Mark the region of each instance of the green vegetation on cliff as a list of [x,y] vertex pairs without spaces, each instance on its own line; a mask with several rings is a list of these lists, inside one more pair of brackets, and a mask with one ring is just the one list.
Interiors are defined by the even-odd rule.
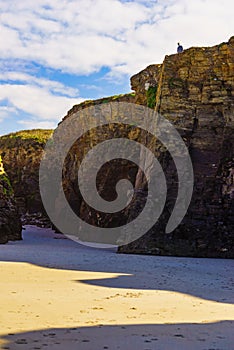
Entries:
[[147,105],[149,108],[153,108],[154,109],[156,104],[156,100],[157,86],[150,86],[148,90],[147,91]]
[[69,110],[67,114],[63,119],[64,120],[69,116],[72,114],[77,112],[85,108],[90,107],[96,105],[113,102],[125,102],[134,103],[135,101],[135,92],[129,92],[131,93],[122,94],[111,96],[106,97],[94,100],[87,100],[77,105],[74,105],[71,110]]
[[13,194],[13,190],[10,181],[5,172],[2,161],[1,154],[0,157],[0,182],[1,190],[3,194],[4,195],[8,196],[12,196]]
[[27,141],[32,142],[30,141],[36,142],[42,144],[46,143],[48,139],[52,136],[53,132],[53,130],[49,129],[33,129],[31,130],[24,130],[13,133],[8,134],[0,137],[0,149],[4,144],[4,148],[6,147],[10,147],[20,146],[21,143]]
[[14,200],[14,195],[12,187],[9,179],[4,169],[1,156],[0,157],[0,244],[6,243],[10,240],[18,240],[22,238],[21,236],[22,226],[18,211],[18,209]]
[[29,212],[37,212],[42,210],[42,205],[40,197],[39,184],[39,167],[45,145],[52,135],[54,130],[33,129],[35,130],[25,130],[13,133],[0,137],[0,155],[1,155],[6,173],[6,175],[2,167],[0,170],[0,182],[2,179],[3,187],[3,193],[10,195],[14,190],[15,199],[20,210],[20,213]]

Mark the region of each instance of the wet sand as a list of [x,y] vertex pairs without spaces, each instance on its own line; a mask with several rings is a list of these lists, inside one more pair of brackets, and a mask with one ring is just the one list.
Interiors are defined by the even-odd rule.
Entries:
[[0,349],[79,349],[83,350],[116,349],[169,350],[173,349],[229,350],[234,349],[234,304],[233,306],[234,294],[233,260],[181,258],[115,254],[115,249],[97,249],[83,246],[49,230],[28,226],[24,233],[24,240],[0,246],[0,288],[1,292],[0,307]]

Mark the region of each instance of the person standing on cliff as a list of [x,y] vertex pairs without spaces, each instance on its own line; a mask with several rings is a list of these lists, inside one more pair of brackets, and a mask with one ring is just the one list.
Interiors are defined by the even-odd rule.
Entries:
[[178,53],[182,53],[183,51],[183,47],[184,46],[180,45],[180,43],[178,43],[177,52]]

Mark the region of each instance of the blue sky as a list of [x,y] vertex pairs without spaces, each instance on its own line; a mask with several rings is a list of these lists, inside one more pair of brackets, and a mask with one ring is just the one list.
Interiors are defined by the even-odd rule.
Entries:
[[132,91],[128,79],[151,63],[161,63],[165,55],[175,53],[178,40],[187,48],[193,46],[211,46],[227,40],[234,34],[233,7],[233,0],[147,0],[126,1],[114,0],[7,0],[0,0],[0,135],[23,129],[40,128],[55,128],[57,124],[72,106],[86,99],[93,99]]

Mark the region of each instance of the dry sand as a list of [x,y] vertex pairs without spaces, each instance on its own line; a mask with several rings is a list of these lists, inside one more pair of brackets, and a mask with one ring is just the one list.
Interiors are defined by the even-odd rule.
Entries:
[[234,294],[233,260],[211,259],[197,259],[116,254],[114,249],[97,249],[83,246],[48,230],[28,226],[24,232],[24,240],[0,246],[0,288],[1,292],[0,307],[0,349],[15,349],[19,350],[38,349],[99,350],[103,349],[144,350],[184,350],[234,350],[234,308],[233,304]]

